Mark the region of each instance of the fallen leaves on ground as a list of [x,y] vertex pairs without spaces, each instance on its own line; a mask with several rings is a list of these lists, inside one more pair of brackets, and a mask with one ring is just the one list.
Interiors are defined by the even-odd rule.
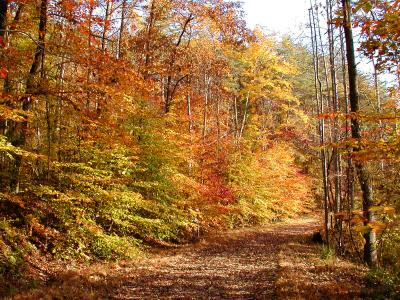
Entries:
[[310,237],[317,227],[315,220],[300,220],[294,222],[263,227],[242,229],[210,235],[196,245],[183,246],[177,249],[161,250],[140,260],[105,264],[98,264],[87,267],[73,267],[58,272],[47,284],[36,289],[16,295],[14,299],[168,299],[338,299],[353,299],[361,297],[362,282],[366,269],[346,261],[335,259],[324,260],[320,258],[320,246],[312,243]]

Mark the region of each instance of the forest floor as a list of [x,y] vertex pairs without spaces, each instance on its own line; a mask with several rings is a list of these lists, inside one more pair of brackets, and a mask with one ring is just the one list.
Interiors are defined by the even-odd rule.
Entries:
[[317,222],[311,218],[263,227],[239,229],[222,233],[210,234],[197,244],[157,251],[135,261],[93,265],[85,268],[69,266],[57,271],[47,283],[29,291],[16,295],[14,299],[340,299],[361,299],[364,292],[363,279],[367,270],[361,266],[337,258],[321,259],[321,246],[311,242],[312,233],[317,230]]

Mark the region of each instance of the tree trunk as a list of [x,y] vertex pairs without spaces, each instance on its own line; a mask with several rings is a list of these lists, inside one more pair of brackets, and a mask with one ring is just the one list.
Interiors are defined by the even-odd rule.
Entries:
[[155,2],[157,0],[152,0],[150,5],[149,12],[149,16],[147,19],[147,29],[146,38],[144,46],[144,78],[146,79],[148,76],[148,67],[150,63],[150,55],[151,41],[154,23],[155,23],[155,11],[156,7]]
[[[319,118],[319,130],[321,150],[320,153],[322,175],[323,177],[323,185],[324,219],[324,228],[326,235],[326,244],[330,247],[330,238],[329,234],[330,228],[329,224],[328,185],[328,179],[326,150],[323,147],[325,140],[325,122],[323,118]],[[322,91],[322,84],[319,75],[318,47],[318,46],[314,12],[311,4],[310,15],[309,13],[312,42],[314,74],[315,94],[318,115],[324,113],[324,105]]]
[[239,138],[238,136],[239,141],[238,141],[240,144],[240,141],[243,135],[247,119],[247,116],[249,104],[249,92],[246,97],[246,99],[244,113],[242,120],[241,129],[240,127]]
[[[353,164],[351,156],[348,156],[347,163],[347,204],[347,208],[349,215],[354,208],[355,203],[354,198],[355,197],[354,192],[354,171]],[[342,67],[342,76],[343,86],[345,113],[347,117],[349,114],[349,108],[350,104],[349,102],[347,81],[346,64],[345,49],[343,31],[341,28],[340,33],[340,46],[342,62],[341,61]],[[346,117],[345,126],[346,130],[345,131],[345,137],[347,141],[350,133],[350,121]]]
[[117,58],[120,59],[123,57],[123,52],[122,48],[124,31],[125,27],[126,9],[127,0],[123,0],[122,4],[121,13],[121,21],[119,34],[118,43],[118,51]]
[[210,91],[211,77],[206,75],[205,76],[204,80],[205,82],[204,101],[203,120],[202,137],[203,145],[205,145],[206,139],[207,129],[208,117],[207,119],[208,113],[209,97]]
[[[3,39],[5,35],[6,31],[7,19],[8,1],[6,0],[0,0],[0,38]],[[1,45],[3,41],[0,41],[0,47]]]
[[[45,39],[47,27],[47,16],[48,0],[41,0],[40,11],[38,33],[38,39],[37,46],[32,64],[28,76],[26,84],[26,95],[22,99],[22,109],[25,111],[30,111],[32,104],[32,94],[35,88],[34,78],[41,69],[41,77],[45,77],[44,67],[45,53]],[[15,146],[18,147],[24,146],[26,142],[26,135],[28,127],[28,122],[26,121],[16,125],[12,133],[11,143]],[[19,192],[19,182],[20,180],[19,175],[22,162],[22,158],[19,154],[14,157],[14,169],[12,172],[10,182],[10,187],[11,191]]]
[[[374,69],[374,81],[375,93],[377,104],[376,112],[377,111],[380,115],[382,112],[382,108],[380,91],[379,86],[379,79],[378,68],[377,64],[374,59],[372,57],[372,61]],[[382,120],[380,117],[379,122],[379,137],[382,141],[384,137],[383,134],[384,126],[382,122]],[[380,164],[379,162],[381,172],[382,171],[384,171],[385,165],[384,160],[380,160]]]
[[[187,101],[187,106],[188,124],[188,131],[189,135],[191,135],[193,130],[193,122],[192,107],[191,96],[190,92],[187,92],[187,97],[186,95]],[[188,85],[190,84],[190,80],[188,77],[187,83]]]
[[101,43],[102,41],[101,48],[103,53],[107,52],[106,51],[107,43],[106,41],[109,27],[109,20],[111,13],[110,14],[111,9],[111,5],[110,0],[107,0],[106,3],[105,17],[104,18],[103,29]]
[[[335,59],[334,38],[334,29],[332,25],[333,18],[332,11],[332,5],[331,0],[326,0],[326,7],[328,19],[327,25],[328,27],[329,54],[330,68],[331,77],[332,97],[332,103],[334,112],[337,113],[339,112],[338,94],[337,84],[336,65]],[[341,156],[336,146],[333,151],[334,164],[335,174],[335,213],[338,213],[341,209]],[[337,114],[334,119],[334,133],[333,137],[334,143],[338,142],[340,138],[340,126]]]
[[237,98],[235,95],[234,100],[234,115],[235,133],[235,143],[237,146],[238,142],[239,130],[238,111],[237,102]]
[[[349,80],[349,96],[351,112],[357,114],[359,111],[359,95],[357,81],[357,72],[351,20],[351,5],[350,0],[342,0],[342,5],[344,20],[343,27],[345,35]],[[373,205],[373,196],[369,173],[364,162],[358,161],[354,163],[358,176],[363,197],[363,214],[366,220],[365,225],[372,221],[374,216],[370,209]],[[371,230],[367,233],[363,235],[366,241],[364,248],[364,261],[371,267],[377,266],[376,236],[375,231]],[[361,126],[360,122],[357,118],[353,118],[351,125],[352,137],[357,140],[361,140]],[[353,147],[353,151],[356,152],[362,150],[361,146],[357,145]]]

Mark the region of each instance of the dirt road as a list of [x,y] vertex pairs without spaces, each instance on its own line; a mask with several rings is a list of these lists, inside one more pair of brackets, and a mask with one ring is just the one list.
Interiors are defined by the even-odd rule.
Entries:
[[45,287],[20,295],[18,299],[197,299],[359,299],[365,269],[347,262],[335,259],[322,260],[320,246],[312,243],[310,237],[316,229],[316,222],[312,220],[301,220],[299,221],[272,226],[236,230],[210,236],[198,244],[158,252],[138,261],[94,266],[84,269],[61,272]]

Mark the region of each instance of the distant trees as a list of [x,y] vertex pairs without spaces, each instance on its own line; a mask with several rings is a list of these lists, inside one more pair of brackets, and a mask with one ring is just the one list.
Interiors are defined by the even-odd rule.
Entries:
[[6,224],[0,228],[0,238],[7,235],[6,253],[18,253],[12,236],[1,228],[11,228],[27,241],[42,249],[66,257],[74,256],[108,258],[123,256],[122,249],[131,257],[140,243],[177,242],[193,238],[206,226],[250,224],[261,223],[282,215],[293,215],[303,210],[310,198],[311,182],[297,160],[304,148],[302,142],[308,138],[301,128],[309,125],[301,100],[294,96],[292,80],[297,74],[295,57],[288,54],[291,43],[280,43],[259,30],[251,31],[246,26],[240,4],[234,1],[124,0],[56,1],[52,0],[24,1],[2,1],[0,81],[0,215]]

